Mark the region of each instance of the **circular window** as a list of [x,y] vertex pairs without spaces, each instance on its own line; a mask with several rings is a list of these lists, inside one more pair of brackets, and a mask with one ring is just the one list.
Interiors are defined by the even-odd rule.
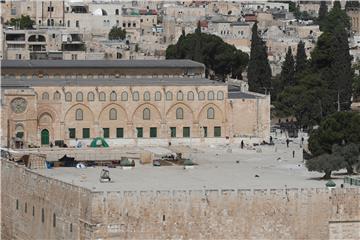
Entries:
[[25,111],[27,106],[27,101],[23,98],[16,98],[12,100],[11,105],[11,109],[12,107],[13,112],[17,113],[21,113]]

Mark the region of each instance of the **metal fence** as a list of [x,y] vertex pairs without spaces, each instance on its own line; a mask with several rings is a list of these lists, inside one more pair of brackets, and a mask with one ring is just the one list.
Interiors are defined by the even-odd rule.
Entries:
[[344,179],[344,183],[350,184],[351,185],[360,186],[360,178],[358,178],[346,176]]

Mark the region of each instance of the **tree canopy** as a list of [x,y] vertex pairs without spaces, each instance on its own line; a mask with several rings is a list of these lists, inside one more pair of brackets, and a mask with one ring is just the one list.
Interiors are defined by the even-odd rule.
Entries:
[[247,76],[248,78],[249,90],[252,91],[262,93],[266,92],[271,86],[271,69],[268,61],[267,50],[265,43],[260,36],[258,30],[257,23],[255,23],[252,28],[251,50]]
[[344,167],[343,160],[334,155],[325,153],[321,155],[314,158],[312,158],[306,161],[306,166],[309,171],[314,171],[326,173],[323,177],[325,179],[330,179],[331,177],[331,173],[332,171],[336,171],[341,169]]
[[310,135],[309,142],[309,149],[314,156],[320,155],[324,153],[332,153],[332,148],[333,144],[342,145],[350,143],[360,144],[360,114],[355,112],[337,112],[327,117],[327,118],[322,121],[318,129],[312,131]]
[[318,15],[317,23],[320,25],[320,29],[321,29],[323,25],[327,15],[328,11],[328,7],[326,1],[321,1],[320,4]]
[[341,27],[348,29],[350,29],[350,19],[349,17],[344,10],[341,9],[341,5],[339,1],[335,1],[333,7],[326,16],[324,20],[325,21],[322,21],[320,26],[320,30],[326,32],[331,32],[337,27],[335,26],[341,25]]
[[347,11],[352,10],[356,10],[360,8],[360,2],[358,1],[354,1],[348,0],[347,2],[346,0],[345,9]]
[[249,60],[249,58],[247,54],[226,43],[218,36],[210,34],[201,33],[200,24],[195,33],[185,35],[185,33],[182,34],[176,44],[168,46],[166,50],[166,59],[191,59],[205,64],[206,68],[206,75],[209,76],[213,71],[217,78],[224,80],[229,73],[232,78],[242,79],[242,73],[246,67]]
[[[276,112],[280,117],[288,114],[296,117],[298,125],[311,127],[317,125],[327,116],[337,111],[349,110],[351,105],[352,89],[354,88],[353,81],[353,70],[351,66],[352,58],[349,51],[348,34],[348,18],[345,12],[339,7],[339,3],[335,2],[334,7],[326,16],[324,20],[323,32],[318,39],[309,61],[307,60],[303,43],[299,41],[295,67],[294,86],[287,86],[283,83],[283,90],[278,94],[274,104],[276,108]],[[283,66],[288,63],[285,61]]]
[[353,174],[355,166],[359,166],[360,162],[360,154],[359,150],[360,142],[360,114],[353,112],[337,112],[327,117],[320,125],[318,129],[314,130],[310,133],[309,144],[309,149],[314,157],[307,162],[308,171],[317,171],[326,173],[325,177],[329,178],[332,171],[338,170],[343,168],[347,169],[348,174]]
[[26,15],[27,16],[23,15],[22,14],[20,18],[11,18],[9,22],[8,20],[5,24],[11,26],[19,27],[21,29],[33,29],[33,25],[35,25],[35,21],[30,18],[30,16]]
[[114,26],[110,31],[108,35],[109,40],[124,40],[126,37],[126,30],[121,28],[121,27]]

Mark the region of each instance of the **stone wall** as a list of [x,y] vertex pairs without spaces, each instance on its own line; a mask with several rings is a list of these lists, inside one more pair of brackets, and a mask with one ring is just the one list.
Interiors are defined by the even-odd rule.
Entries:
[[[91,212],[91,194],[90,190],[78,187],[73,185],[47,178],[29,170],[22,166],[19,166],[11,162],[2,161],[1,168],[1,188],[2,192],[1,197],[1,222],[2,226],[1,239],[78,239],[80,238],[85,239],[88,227],[86,220],[90,218]],[[54,225],[54,213],[55,215],[55,228]]]
[[[2,169],[2,227],[2,238],[7,239],[142,239],[166,238],[203,239],[360,239],[360,188],[328,189],[251,189],[162,191],[138,191],[94,192],[42,176],[9,162],[3,162]],[[45,208],[45,222],[41,223],[41,208]],[[56,227],[53,226],[53,213],[56,213]],[[35,206],[35,217],[32,216],[32,206]],[[27,212],[25,212],[25,204],[27,204]],[[72,223],[72,232],[69,231]],[[17,199],[19,204],[17,209]]]

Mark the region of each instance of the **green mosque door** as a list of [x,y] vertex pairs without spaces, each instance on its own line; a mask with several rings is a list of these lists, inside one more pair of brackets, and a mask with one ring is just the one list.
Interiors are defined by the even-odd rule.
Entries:
[[47,129],[43,129],[41,132],[41,145],[48,145],[49,143],[49,131]]

